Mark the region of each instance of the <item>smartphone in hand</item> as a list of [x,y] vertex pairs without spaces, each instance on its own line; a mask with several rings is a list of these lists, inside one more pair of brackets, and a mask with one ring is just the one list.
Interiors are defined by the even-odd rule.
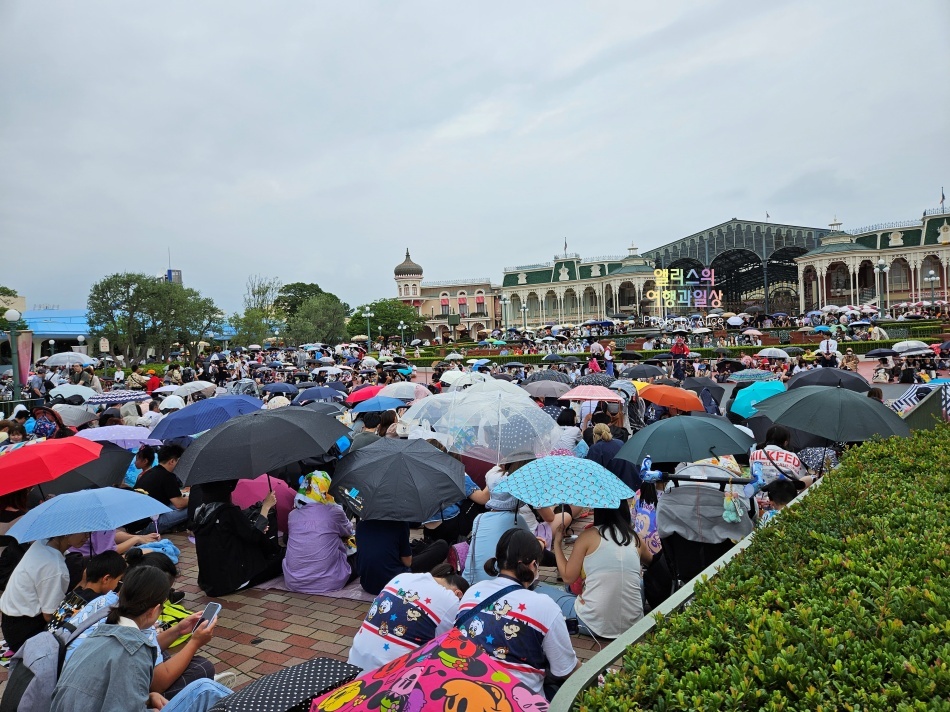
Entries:
[[196,631],[204,621],[213,621],[218,615],[222,607],[220,603],[209,603],[206,607],[192,632]]

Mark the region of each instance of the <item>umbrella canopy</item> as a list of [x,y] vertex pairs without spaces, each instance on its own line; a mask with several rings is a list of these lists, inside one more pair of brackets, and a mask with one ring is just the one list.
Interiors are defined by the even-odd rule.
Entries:
[[714,380],[708,377],[689,377],[683,380],[682,388],[700,394],[703,389],[708,389],[710,393],[717,403],[721,403],[726,390]]
[[237,416],[261,410],[263,405],[259,399],[245,395],[225,395],[197,402],[165,416],[152,431],[151,436],[162,441],[184,436],[191,436],[208,430]]
[[354,413],[369,412],[381,412],[398,408],[406,407],[406,402],[402,399],[395,398],[378,395],[378,396],[364,400],[358,404],[352,409]]
[[[545,355],[542,359],[543,362],[552,363],[557,363],[563,361],[563,358],[559,355],[555,353]],[[547,340],[552,340],[554,337],[546,337]]]
[[731,317],[727,318],[727,324],[733,326],[741,326],[744,322],[744,318],[736,316]]
[[47,366],[64,366],[81,365],[83,366],[92,364],[94,360],[87,355],[75,352],[62,352],[53,355],[47,358],[44,363]]
[[415,400],[425,398],[431,395],[430,391],[422,384],[410,382],[407,381],[389,384],[379,391],[377,395],[381,397],[394,398],[398,398],[406,400]]
[[532,374],[525,382],[526,384],[544,380],[554,380],[559,381],[568,385],[572,385],[570,378],[566,373],[550,369],[544,369]]
[[762,332],[755,329],[747,329],[742,332],[744,335],[757,337],[763,335]]
[[482,382],[476,383],[465,390],[467,394],[501,392],[523,398],[528,398],[528,394],[520,387],[504,380],[497,380],[492,377]]
[[776,379],[779,377],[770,371],[755,369],[746,369],[732,373],[729,377],[729,380],[736,382],[760,381]]
[[434,429],[449,436],[448,450],[480,460],[497,464],[535,458],[551,451],[561,432],[552,417],[537,406],[532,400],[499,392],[487,393],[463,394],[451,410],[432,425]]
[[189,485],[232,479],[253,479],[262,474],[294,462],[322,456],[336,445],[341,450],[348,448],[347,428],[334,418],[302,408],[282,408],[273,410],[261,410],[234,418],[212,429],[188,447],[175,469],[175,473],[182,482]]
[[750,418],[756,414],[756,405],[763,400],[786,390],[784,384],[776,380],[755,382],[737,393],[730,407],[731,411],[744,418]]
[[525,384],[522,388],[531,396],[535,398],[556,398],[561,396],[571,390],[570,386],[559,381],[548,380],[546,381],[539,381]]
[[54,411],[58,413],[64,424],[75,428],[98,418],[97,414],[82,406],[77,406],[65,404],[54,404],[52,407]]
[[299,392],[298,386],[288,383],[273,383],[263,386],[261,390],[266,393],[273,393],[284,394],[290,396],[296,396]]
[[98,489],[86,490],[58,495],[24,514],[6,533],[21,543],[52,537],[87,532],[113,530],[130,522],[172,511],[168,507],[148,496],[137,492],[108,487]]
[[475,384],[481,383],[490,380],[490,376],[482,373],[474,372],[464,372],[458,377],[454,378],[449,386],[449,390],[455,391],[465,389]]
[[745,453],[755,444],[754,439],[727,421],[717,418],[676,417],[658,421],[637,432],[625,443],[616,456],[633,463],[639,467],[645,457],[650,456],[654,462],[692,462],[714,456]]
[[136,426],[115,425],[88,429],[78,432],[76,436],[95,442],[110,442],[124,449],[136,449],[143,445],[159,446],[163,443],[160,439],[154,438],[147,428]]
[[458,361],[464,360],[464,356],[456,352],[453,352],[444,357],[444,360],[448,361],[455,360],[460,360]]
[[72,384],[65,384],[49,390],[49,395],[51,399],[61,398],[65,400],[71,397],[78,396],[84,402],[96,395],[96,391],[91,388],[84,386]]
[[806,386],[829,386],[834,387],[839,386],[860,393],[866,393],[870,390],[871,386],[860,374],[836,368],[819,368],[801,372],[792,377],[788,383],[788,389],[790,390]]
[[347,401],[352,404],[355,404],[376,396],[384,386],[382,385],[370,385],[361,387],[354,391],[347,397]]
[[144,401],[151,400],[151,396],[143,391],[119,390],[114,390],[95,395],[91,397],[86,401],[86,405],[102,405],[121,404],[129,402]]
[[318,657],[299,664],[278,670],[253,681],[241,689],[232,693],[218,701],[213,708],[213,712],[287,712],[291,710],[310,710],[312,700],[343,685],[353,679],[361,672],[360,668],[332,658]]
[[[822,437],[793,428],[788,428],[790,435],[790,441],[787,449],[793,452],[797,452],[806,447],[824,445],[828,442]],[[761,446],[766,442],[768,431],[774,424],[771,419],[761,413],[757,413],[742,423],[751,430],[756,441]]]
[[464,464],[421,439],[406,440],[383,438],[344,457],[338,464],[334,473],[331,490],[338,501],[345,503],[363,520],[425,521],[446,507],[464,498]]
[[640,364],[624,370],[620,375],[624,378],[635,379],[639,379],[661,377],[665,375],[663,371],[659,367],[649,364]]
[[596,462],[583,458],[556,456],[546,456],[530,462],[502,480],[493,491],[506,492],[534,507],[545,507],[565,503],[583,507],[602,508],[617,508],[621,501],[634,497],[635,493],[614,474]]
[[607,373],[589,373],[576,379],[574,383],[575,386],[595,386],[608,387],[615,380],[615,376],[608,375]]
[[804,349],[799,347],[787,347],[783,349],[789,356],[796,356],[800,355],[804,353]]
[[683,411],[704,410],[701,400],[695,392],[667,385],[651,385],[639,392],[641,397],[648,401],[664,407],[673,407]]
[[620,362],[635,360],[640,360],[644,357],[641,354],[635,351],[623,351],[617,358]]
[[132,459],[131,453],[110,443],[97,443],[76,437],[42,441],[32,441],[10,448],[0,456],[0,495],[41,484],[46,494],[98,486],[105,486],[119,483]]
[[194,381],[183,385],[176,389],[172,394],[184,398],[197,393],[203,393],[209,395],[213,394],[216,388],[215,384],[205,381]]
[[759,351],[757,355],[761,357],[776,359],[787,359],[791,356],[785,350],[773,347],[765,348]]
[[607,387],[601,386],[578,386],[561,395],[559,400],[582,401],[592,401],[623,402],[623,398],[614,391]]
[[152,391],[153,394],[172,393],[177,390],[179,386],[172,384],[158,387]]
[[308,401],[327,401],[331,400],[342,401],[347,395],[336,389],[328,387],[316,387],[309,388],[299,393],[294,400],[295,403],[302,403]]
[[928,347],[926,343],[918,340],[906,340],[897,343],[892,346],[892,349],[900,354],[912,351],[927,349]]
[[888,436],[908,436],[910,432],[908,425],[893,411],[879,402],[843,387],[811,386],[802,386],[774,396],[756,405],[757,411],[772,419],[774,423],[784,425],[818,435],[835,442],[857,442],[866,440],[875,435]]
[[307,410],[336,417],[343,413],[345,409],[342,404],[335,402],[314,401],[303,405],[302,407]]
[[421,424],[425,422],[432,423],[447,415],[456,404],[465,394],[460,391],[450,391],[425,398],[415,402],[402,414],[401,421]]

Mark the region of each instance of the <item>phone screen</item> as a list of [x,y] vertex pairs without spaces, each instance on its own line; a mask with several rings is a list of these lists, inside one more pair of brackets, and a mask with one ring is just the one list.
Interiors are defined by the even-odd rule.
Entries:
[[208,603],[199,620],[196,624],[193,633],[204,621],[213,621],[218,615],[222,607],[219,603]]

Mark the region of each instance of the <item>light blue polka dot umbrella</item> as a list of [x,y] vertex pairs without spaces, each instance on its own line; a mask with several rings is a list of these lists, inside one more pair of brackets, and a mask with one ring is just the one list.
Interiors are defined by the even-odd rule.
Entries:
[[610,471],[595,462],[580,458],[560,456],[547,456],[535,460],[520,468],[499,483],[492,492],[507,492],[518,499],[535,507],[546,507],[564,503],[578,506],[596,508],[616,508],[622,500],[633,498],[636,494]]

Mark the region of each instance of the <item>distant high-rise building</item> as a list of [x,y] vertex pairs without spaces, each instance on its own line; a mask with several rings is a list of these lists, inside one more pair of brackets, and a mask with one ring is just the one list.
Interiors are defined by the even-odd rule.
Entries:
[[165,281],[181,285],[182,283],[182,274],[181,270],[168,269],[166,273]]

